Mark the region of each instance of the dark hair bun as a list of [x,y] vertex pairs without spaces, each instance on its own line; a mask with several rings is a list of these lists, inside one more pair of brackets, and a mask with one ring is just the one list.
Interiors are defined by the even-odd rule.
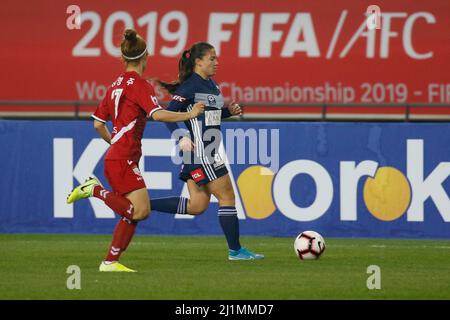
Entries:
[[126,29],[124,33],[124,38],[129,41],[131,42],[135,42],[137,39],[137,32],[133,29]]

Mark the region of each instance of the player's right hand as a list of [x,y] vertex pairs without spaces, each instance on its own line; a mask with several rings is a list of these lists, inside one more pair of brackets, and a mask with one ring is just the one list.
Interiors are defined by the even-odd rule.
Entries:
[[201,102],[197,102],[199,103],[194,104],[192,111],[190,112],[192,116],[192,118],[194,118],[198,116],[204,112],[204,108],[205,108],[204,104]]
[[195,146],[195,145],[189,137],[183,137],[179,142],[180,151],[181,150],[184,152],[191,152],[194,150]]

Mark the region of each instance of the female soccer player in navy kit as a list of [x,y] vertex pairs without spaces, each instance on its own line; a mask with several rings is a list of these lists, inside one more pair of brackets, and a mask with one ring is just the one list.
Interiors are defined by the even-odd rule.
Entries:
[[[148,116],[155,120],[167,122],[186,121],[196,117],[203,112],[204,106],[200,103],[194,105],[189,112],[180,113],[167,111],[160,106],[155,96],[153,87],[141,77],[146,67],[147,59],[147,47],[145,41],[132,29],[127,29],[124,34],[124,38],[121,44],[121,51],[126,70],[114,81],[107,91],[105,97],[93,115],[95,128],[101,137],[111,145],[106,154],[104,164],[105,175],[113,191],[105,190],[96,178],[91,178],[73,190],[67,200],[68,204],[83,198],[94,197],[101,199],[108,206],[121,217],[115,229],[112,242],[106,258],[100,265],[99,270],[103,272],[135,272],[118,262],[120,256],[126,249],[134,234],[138,221],[146,219],[149,215],[151,208],[147,189],[138,167],[139,160],[141,156],[141,141]],[[112,120],[113,128],[111,134],[105,124],[108,120]]]
[[[185,156],[180,178],[187,183],[190,199],[179,197],[152,199],[151,204],[153,209],[161,212],[197,215],[203,213],[209,205],[211,194],[215,196],[219,202],[218,217],[229,247],[228,260],[251,260],[265,258],[260,254],[256,254],[241,246],[239,239],[239,222],[235,205],[235,196],[229,175],[224,162],[217,153],[221,138],[220,133],[221,119],[243,113],[239,104],[233,103],[228,107],[224,107],[224,100],[219,88],[212,78],[216,73],[218,62],[214,47],[207,43],[202,42],[194,44],[189,50],[184,51],[179,62],[179,79],[172,83],[159,82],[165,88],[174,96],[166,110],[179,112],[192,110],[193,106],[201,101],[205,106],[204,114],[195,119],[184,121],[191,137],[194,137],[194,145],[189,138],[183,138],[180,142],[180,146],[184,152],[190,152],[188,161]],[[169,128],[172,132],[179,127],[175,125]],[[217,139],[209,139],[213,135]]]

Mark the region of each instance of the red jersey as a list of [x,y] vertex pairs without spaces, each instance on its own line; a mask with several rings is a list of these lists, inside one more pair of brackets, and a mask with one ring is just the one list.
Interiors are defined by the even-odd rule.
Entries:
[[110,119],[113,125],[111,141],[111,145],[105,157],[107,159],[113,160],[122,159],[131,160],[137,163],[142,155],[141,146],[141,141],[146,123],[147,119],[156,111],[162,109],[157,100],[153,87],[137,73],[135,71],[122,73],[112,84],[108,89],[104,98],[92,116],[96,120],[106,123]]

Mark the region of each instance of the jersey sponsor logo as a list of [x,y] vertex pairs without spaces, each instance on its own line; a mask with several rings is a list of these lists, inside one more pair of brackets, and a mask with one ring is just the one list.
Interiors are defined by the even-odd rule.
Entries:
[[205,177],[205,175],[202,169],[203,168],[199,168],[191,172],[191,176],[195,182],[198,182],[204,179]]
[[172,100],[175,100],[181,102],[183,102],[187,99],[183,97],[178,95],[174,95],[172,98]]

